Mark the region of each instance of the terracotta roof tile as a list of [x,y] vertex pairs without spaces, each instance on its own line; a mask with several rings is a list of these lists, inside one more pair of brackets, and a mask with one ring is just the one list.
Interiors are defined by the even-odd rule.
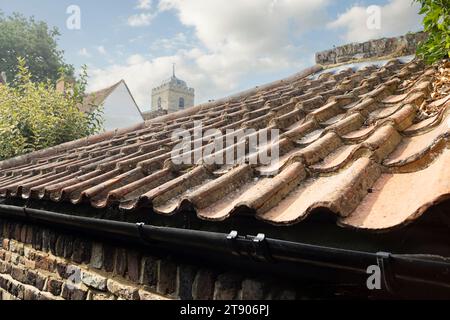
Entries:
[[[450,178],[448,173],[450,164],[450,151],[444,150],[442,154],[432,163],[426,169],[413,172],[398,174],[383,174],[372,187],[372,193],[368,194],[354,211],[351,215],[341,220],[342,224],[357,228],[372,229],[384,229],[393,228],[412,221],[419,217],[429,207],[440,202],[449,197],[450,193]],[[410,192],[414,190],[420,190],[420,192]]]
[[[385,230],[398,227],[415,220],[429,208],[450,196],[449,112],[450,96],[442,95],[443,85],[436,85],[437,67],[428,67],[416,60],[406,64],[393,60],[381,67],[371,66],[359,70],[347,69],[335,74],[326,71],[317,76],[306,73],[203,106],[155,119],[135,127],[81,140],[0,163],[0,196],[8,199],[21,198],[76,204],[87,203],[96,208],[118,207],[125,212],[137,211],[170,216],[186,210],[195,212],[200,220],[221,221],[244,215],[275,225],[291,225],[301,221],[320,208],[336,214],[338,225],[367,230]],[[242,165],[218,165],[207,162],[213,157],[225,158],[225,150],[213,154],[194,165],[178,165],[171,154],[177,143],[170,138],[174,130],[184,128],[192,134],[196,120],[202,120],[203,130],[218,129],[229,139],[228,129],[237,129],[245,138],[228,148],[236,152],[241,145],[246,151]],[[260,159],[269,145],[250,151],[247,143],[259,133],[248,134],[245,127],[266,132],[273,128],[282,130],[279,142],[280,157],[277,163],[263,164]],[[194,160],[196,151],[212,150],[212,136],[191,141],[192,150],[182,155]],[[424,109],[435,110],[434,114],[426,115]],[[437,87],[440,95],[434,93]]]

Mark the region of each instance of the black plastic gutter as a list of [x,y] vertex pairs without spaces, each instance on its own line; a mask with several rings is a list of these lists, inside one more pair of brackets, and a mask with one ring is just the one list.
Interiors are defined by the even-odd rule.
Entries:
[[234,230],[230,234],[145,225],[75,216],[41,210],[5,205],[0,205],[0,217],[10,217],[33,223],[37,223],[69,229],[96,236],[104,236],[112,239],[125,241],[147,246],[154,246],[177,249],[189,249],[201,254],[207,259],[210,252],[217,254],[225,254],[249,259],[268,264],[280,262],[291,263],[355,273],[367,276],[367,267],[375,265],[380,268],[385,289],[393,292],[397,281],[419,285],[426,285],[440,288],[450,292],[450,259],[440,257],[421,255],[402,255],[383,252],[378,253],[357,251],[299,243],[267,238],[262,234],[255,236],[241,236]]

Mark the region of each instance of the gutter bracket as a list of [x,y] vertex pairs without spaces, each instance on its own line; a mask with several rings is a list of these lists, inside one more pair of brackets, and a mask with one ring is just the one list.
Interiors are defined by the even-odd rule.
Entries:
[[256,260],[266,262],[273,262],[273,259],[270,253],[270,251],[267,243],[265,234],[259,233],[256,237],[252,238],[252,243],[254,251],[253,255]]
[[377,263],[381,271],[382,278],[384,286],[389,293],[393,294],[396,292],[396,288],[395,275],[392,269],[392,256],[390,253],[382,252],[378,252],[376,255],[377,259]]

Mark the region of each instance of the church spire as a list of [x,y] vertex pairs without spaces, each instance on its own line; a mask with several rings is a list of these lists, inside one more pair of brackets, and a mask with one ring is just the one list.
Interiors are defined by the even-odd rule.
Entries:
[[173,78],[177,77],[175,75],[175,65],[177,64],[173,63]]

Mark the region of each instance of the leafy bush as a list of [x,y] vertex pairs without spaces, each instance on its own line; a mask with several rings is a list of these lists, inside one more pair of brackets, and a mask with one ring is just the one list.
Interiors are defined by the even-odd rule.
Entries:
[[83,114],[78,107],[83,99],[87,75],[84,67],[80,78],[73,86],[73,90],[64,93],[56,90],[55,85],[51,81],[35,83],[31,81],[32,77],[23,58],[18,58],[18,72],[12,84],[0,85],[0,159],[4,159],[53,146],[94,134],[102,130],[102,113],[101,108],[96,108],[92,114]]
[[450,56],[450,0],[413,0],[420,3],[422,7],[420,13],[425,15],[423,20],[424,30],[429,35],[428,40],[421,44],[418,50],[418,55],[426,61],[432,63],[440,60],[446,57]]

